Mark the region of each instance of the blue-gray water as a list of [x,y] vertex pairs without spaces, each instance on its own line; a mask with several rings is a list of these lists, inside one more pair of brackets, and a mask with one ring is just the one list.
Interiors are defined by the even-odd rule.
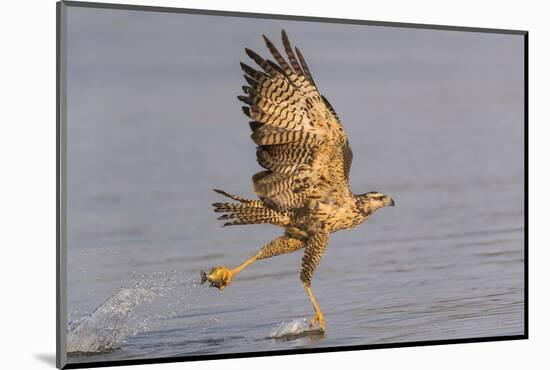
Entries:
[[[68,89],[68,268],[69,350],[100,353],[69,355],[69,362],[93,361],[431,340],[524,334],[523,46],[521,36],[167,14],[69,8]],[[264,244],[282,233],[270,225],[221,228],[209,204],[221,198],[210,190],[217,187],[252,198],[250,178],[258,169],[246,119],[235,98],[244,82],[238,66],[245,45],[265,54],[260,34],[265,33],[280,46],[279,32],[284,27],[305,55],[317,83],[339,113],[355,152],[350,185],[357,194],[375,190],[392,195],[397,207],[379,210],[368,222],[350,231],[335,233],[314,278],[313,290],[327,318],[327,335],[287,339],[268,338],[283,322],[297,325],[314,314],[299,278],[300,252],[255,263],[241,273],[224,292],[198,285],[199,270],[222,264],[233,266],[254,254]]]

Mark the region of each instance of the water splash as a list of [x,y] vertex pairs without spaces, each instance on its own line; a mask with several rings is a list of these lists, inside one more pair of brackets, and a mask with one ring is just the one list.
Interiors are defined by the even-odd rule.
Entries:
[[[82,315],[74,312],[69,319],[67,338],[67,353],[100,353],[109,352],[119,348],[129,337],[149,330],[149,324],[153,319],[170,317],[177,314],[177,306],[182,307],[186,298],[200,286],[195,274],[187,273],[172,272],[168,273],[156,273],[135,278],[131,284],[122,288],[91,313]],[[163,298],[168,297],[178,297],[179,302],[170,302],[170,304],[162,304]],[[143,310],[144,306],[150,307],[154,302],[157,307],[153,310]],[[162,311],[170,308],[169,312]]]
[[268,337],[273,339],[282,338],[291,338],[311,334],[321,334],[319,327],[310,327],[309,320],[305,318],[300,318],[302,319],[297,319],[280,323],[277,327],[272,330]]

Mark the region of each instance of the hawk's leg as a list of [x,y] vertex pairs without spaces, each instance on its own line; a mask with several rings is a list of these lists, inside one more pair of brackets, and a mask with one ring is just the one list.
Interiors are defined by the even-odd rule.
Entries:
[[250,258],[240,265],[233,269],[223,266],[213,267],[209,273],[201,272],[202,278],[202,283],[209,281],[210,285],[222,290],[231,283],[234,277],[241,271],[256,260],[265,259],[278,255],[293,252],[304,247],[304,241],[287,235],[285,235],[272,241],[263,247],[257,254]]
[[310,327],[314,327],[318,323],[321,331],[325,333],[326,326],[326,322],[323,314],[311,290],[311,282],[313,274],[321,259],[328,243],[328,232],[320,232],[315,234],[314,234],[307,240],[301,268],[300,278],[303,283],[315,311],[315,315],[310,322]]

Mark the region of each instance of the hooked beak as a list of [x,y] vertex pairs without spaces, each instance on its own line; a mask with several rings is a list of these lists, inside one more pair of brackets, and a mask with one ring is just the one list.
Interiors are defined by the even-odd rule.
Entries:
[[394,207],[395,205],[395,203],[393,199],[394,198],[390,198],[390,203],[387,205]]

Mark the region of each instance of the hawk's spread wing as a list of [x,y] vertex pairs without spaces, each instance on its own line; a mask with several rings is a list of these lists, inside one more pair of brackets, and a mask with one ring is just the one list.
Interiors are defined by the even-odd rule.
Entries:
[[238,98],[247,104],[242,110],[251,118],[252,138],[257,145],[257,161],[266,170],[253,175],[254,190],[258,196],[269,207],[282,211],[310,206],[317,200],[334,203],[338,203],[351,195],[348,183],[348,179],[352,158],[352,154],[347,137],[337,116],[330,104],[318,91],[303,56],[297,48],[294,52],[284,31],[281,36],[288,59],[288,63],[271,42],[264,36],[266,43],[276,62],[264,59],[251,50],[246,49],[247,54],[263,69],[259,71],[243,63],[241,65],[249,86],[242,86],[246,95]]

